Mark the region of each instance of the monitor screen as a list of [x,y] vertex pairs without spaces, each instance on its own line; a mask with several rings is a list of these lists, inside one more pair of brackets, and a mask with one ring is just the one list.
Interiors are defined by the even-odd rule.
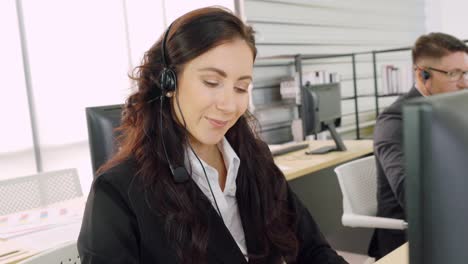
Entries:
[[466,263],[468,259],[468,230],[467,226],[468,220],[468,99],[468,91],[462,91],[453,93],[421,98],[404,106],[404,147],[407,173],[406,188],[408,224],[408,232],[410,251],[410,264]]
[[324,154],[333,151],[345,151],[346,148],[340,136],[336,131],[336,127],[340,125],[341,117],[341,89],[339,83],[329,83],[331,84],[309,85],[304,86],[302,94],[303,98],[304,116],[302,117],[305,135],[315,134],[327,130],[330,132],[331,136],[335,143],[335,146],[327,146],[311,151],[305,153],[308,154]]
[[306,135],[318,133],[327,130],[326,122],[333,122],[336,126],[340,126],[341,116],[341,89],[339,83],[329,83],[331,84],[311,85],[306,85],[304,88],[304,104],[306,115],[303,119],[304,121]]
[[106,106],[90,107],[86,108],[86,114],[88,130],[88,134],[91,158],[92,165],[94,176],[95,178],[97,169],[107,161],[116,152],[115,139],[118,135],[114,130],[120,125],[122,109],[123,105],[112,105]]

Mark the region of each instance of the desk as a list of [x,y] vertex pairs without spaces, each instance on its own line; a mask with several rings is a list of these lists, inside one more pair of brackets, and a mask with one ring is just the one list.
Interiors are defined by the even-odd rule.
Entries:
[[[341,223],[341,218],[343,211],[342,195],[334,169],[337,166],[355,159],[363,157],[372,154],[373,150],[373,142],[370,140],[348,140],[343,142],[347,146],[347,151],[339,152],[332,152],[321,155],[305,155],[306,148],[283,155],[275,157],[275,162],[283,172],[288,181],[291,188],[297,195],[310,212],[319,226],[321,231],[333,247],[338,250],[363,254],[367,254],[368,243],[372,235],[373,229],[367,228],[354,228],[344,227]],[[334,145],[334,141],[310,141],[310,149],[315,149],[323,146]]]
[[72,224],[36,232],[6,240],[0,240],[0,249],[7,246],[18,245],[25,252],[20,254],[11,256],[11,257],[0,260],[0,264],[12,264],[37,254],[48,249],[53,248],[63,243],[77,239],[81,226],[81,222],[77,222]]
[[[36,231],[26,234],[10,237],[6,239],[0,239],[0,264],[8,264],[15,263],[44,251],[55,247],[66,242],[77,240],[81,226],[82,218],[81,215],[70,214],[74,217],[69,219],[65,222],[61,222],[61,224],[50,228],[44,229],[40,231]],[[68,212],[82,212],[84,207],[84,200],[83,196],[78,198],[65,201],[55,204],[55,205],[59,204],[58,209],[63,208],[61,207],[68,209]],[[2,255],[12,251],[18,251],[12,254]],[[49,214],[53,214],[53,208],[49,213]],[[32,211],[28,211],[32,215]],[[49,208],[53,207],[52,204]]]
[[406,243],[401,246],[379,260],[380,261],[375,262],[375,264],[409,264],[409,257],[408,243]]
[[[348,151],[337,151],[319,155],[306,155],[305,153],[306,149],[300,150],[276,157],[274,159],[276,163],[284,173],[287,180],[292,180],[318,171],[330,167],[373,153],[373,140],[345,140],[344,143]],[[310,141],[309,146],[309,150],[311,150],[326,146],[334,145],[335,143],[330,140],[325,141]]]

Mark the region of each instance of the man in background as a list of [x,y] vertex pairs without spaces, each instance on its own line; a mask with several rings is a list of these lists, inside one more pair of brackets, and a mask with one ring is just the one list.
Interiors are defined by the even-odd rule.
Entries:
[[[415,76],[415,84],[408,93],[402,96],[380,114],[375,125],[374,138],[374,151],[376,160],[378,183],[377,195],[378,205],[377,216],[406,220],[405,203],[405,175],[403,148],[403,133],[402,106],[407,100],[423,96],[429,96],[442,93],[457,91],[468,87],[468,48],[466,44],[453,36],[441,33],[431,33],[418,38],[412,49],[412,58]],[[369,248],[369,255],[378,259],[389,253],[407,241],[406,232],[402,230],[375,229]]]

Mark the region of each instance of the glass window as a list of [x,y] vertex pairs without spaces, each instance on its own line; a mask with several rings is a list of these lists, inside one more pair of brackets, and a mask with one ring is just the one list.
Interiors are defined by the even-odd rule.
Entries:
[[37,123],[44,171],[74,167],[78,169],[85,193],[92,180],[91,164],[87,139],[87,128],[84,107],[122,103],[129,92],[130,83],[127,75],[129,67],[124,21],[124,6],[121,1],[105,0],[100,1],[88,0],[62,1],[56,0],[23,0],[25,25],[29,52],[32,84],[36,110]]
[[164,17],[162,9],[163,5],[162,0],[148,0],[130,1],[125,1],[127,13],[128,29],[129,34],[130,52],[132,63],[132,67],[136,67],[140,64],[144,54],[159,38],[165,29],[164,26]]
[[0,74],[2,83],[0,85],[0,97],[3,101],[0,105],[0,118],[1,122],[0,137],[0,180],[20,176],[28,175],[36,173],[36,167],[34,155],[28,105],[22,59],[20,38],[19,34],[18,23],[15,1],[0,1],[0,32],[2,32],[2,38],[0,52]]

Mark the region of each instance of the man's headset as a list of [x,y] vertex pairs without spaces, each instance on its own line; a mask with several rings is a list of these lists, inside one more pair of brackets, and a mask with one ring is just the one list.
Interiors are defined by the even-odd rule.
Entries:
[[[173,180],[177,183],[182,183],[186,182],[191,178],[187,170],[184,166],[179,166],[175,168],[174,167],[169,158],[165,144],[162,123],[162,115],[163,105],[164,99],[167,93],[172,93],[176,91],[177,87],[177,76],[175,70],[170,67],[169,66],[166,56],[166,44],[167,40],[172,24],[171,24],[166,31],[164,37],[162,41],[161,49],[163,68],[160,75],[160,85],[162,94],[160,97],[160,131],[163,148],[166,159],[170,169],[173,176]],[[212,196],[215,203],[216,210],[224,223],[224,220],[222,216],[210,183],[205,169],[200,159],[194,150],[189,142],[187,142],[191,150],[194,154],[200,164],[202,168],[207,182]],[[183,120],[184,126],[186,126],[184,117],[182,112],[180,108],[180,104],[178,103],[179,110],[181,114]]]
[[424,69],[421,69],[421,76],[424,82],[430,79],[431,77],[431,73],[428,71]]
[[427,88],[426,86],[426,82],[432,77],[430,72],[426,69],[422,68],[418,66],[416,66],[419,70],[420,68],[420,75],[422,80],[425,87],[424,88],[428,95],[432,95],[432,93],[428,86]]

